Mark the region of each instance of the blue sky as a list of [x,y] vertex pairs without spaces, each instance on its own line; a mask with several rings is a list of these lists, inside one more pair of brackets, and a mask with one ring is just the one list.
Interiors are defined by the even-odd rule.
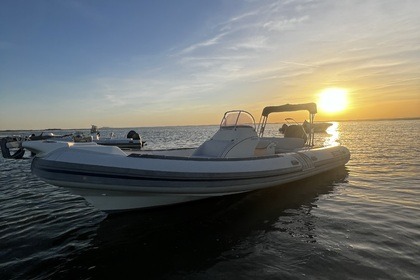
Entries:
[[68,128],[88,128],[92,123],[99,126],[132,127],[162,125],[217,124],[224,111],[232,109],[245,109],[251,111],[257,119],[263,107],[269,105],[315,101],[317,92],[328,87],[340,87],[348,89],[351,102],[348,109],[340,115],[320,117],[343,119],[420,116],[420,1],[398,1],[376,0],[365,1],[303,0],[275,1],[266,0],[256,1],[223,0],[207,1],[6,1],[0,2],[0,129],[27,129],[55,127]]

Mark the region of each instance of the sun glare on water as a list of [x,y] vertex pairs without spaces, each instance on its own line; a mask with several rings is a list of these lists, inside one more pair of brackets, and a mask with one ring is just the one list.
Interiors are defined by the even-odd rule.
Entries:
[[327,88],[320,92],[317,104],[319,110],[328,113],[337,113],[342,111],[346,109],[348,103],[347,98],[347,90],[340,88]]

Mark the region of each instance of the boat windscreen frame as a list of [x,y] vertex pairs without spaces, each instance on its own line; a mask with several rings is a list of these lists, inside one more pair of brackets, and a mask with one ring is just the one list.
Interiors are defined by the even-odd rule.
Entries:
[[[231,110],[226,112],[225,112],[222,119],[220,123],[220,128],[232,127],[233,128],[246,126],[251,127],[255,130],[256,130],[256,126],[255,119],[252,114],[244,110]],[[237,113],[237,116],[234,125],[228,125],[224,124],[226,119],[227,119],[226,116],[233,113]],[[249,116],[252,121],[252,123],[248,125],[246,124],[239,124],[238,126],[238,122],[240,119],[241,114],[245,114]]]
[[[277,106],[268,106],[263,109],[258,125],[258,130],[257,128],[258,135],[261,139],[263,137],[266,125],[268,120],[268,116],[272,113],[287,112],[300,111],[304,110],[309,112],[309,123],[311,127],[313,127],[314,119],[317,112],[317,107],[316,103],[312,103],[296,104],[288,104]],[[313,128],[309,134],[309,139],[308,144],[314,147],[314,132]]]

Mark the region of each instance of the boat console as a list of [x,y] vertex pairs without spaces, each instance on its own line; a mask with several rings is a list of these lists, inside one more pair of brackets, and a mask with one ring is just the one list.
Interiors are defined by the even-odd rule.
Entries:
[[238,110],[234,111],[229,111],[225,113],[220,125],[220,128],[212,138],[206,141],[196,149],[192,156],[199,157],[213,157],[226,158],[230,157],[237,158],[254,156],[254,151],[259,141],[258,136],[255,130],[255,121],[252,115],[245,111]]

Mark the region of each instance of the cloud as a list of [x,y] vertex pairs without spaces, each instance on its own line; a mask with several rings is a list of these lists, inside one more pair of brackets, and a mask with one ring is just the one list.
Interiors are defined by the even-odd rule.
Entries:
[[190,46],[189,46],[181,51],[180,54],[185,54],[190,53],[198,49],[199,49],[215,45],[219,43],[221,39],[225,36],[226,33],[221,33],[212,38],[208,39],[204,40],[206,41],[196,43]]
[[[216,25],[208,32],[209,36],[178,49],[171,49],[165,60],[151,66],[154,70],[152,78],[146,71],[139,71],[123,78],[104,77],[96,81],[99,88],[96,96],[100,96],[106,101],[98,103],[97,108],[104,108],[113,109],[136,105],[142,108],[148,108],[157,104],[163,108],[170,107],[175,102],[197,105],[210,97],[215,100],[229,92],[238,90],[237,86],[242,87],[248,84],[263,83],[271,80],[288,79],[300,76],[313,71],[314,65],[302,60],[297,56],[289,56],[287,51],[282,45],[285,39],[281,36],[286,32],[290,32],[311,19],[304,9],[297,11],[290,7],[285,10],[280,9],[286,5],[294,7],[294,3],[279,4],[275,1],[265,1],[261,3],[249,2],[249,6],[242,9],[225,20]],[[133,59],[131,63],[141,63],[144,59]]]
[[[322,87],[333,86],[347,86],[357,94],[356,101],[380,100],[385,97],[395,100],[404,88],[408,89],[407,98],[413,98],[413,92],[418,92],[420,66],[420,33],[416,28],[420,23],[418,18],[410,7],[382,1],[362,2],[357,5],[333,1],[318,2],[297,0],[285,2],[265,1],[251,4],[213,27],[206,37],[196,38],[194,43],[175,49],[171,48],[163,59],[146,66],[154,70],[142,69],[123,78],[105,77],[97,80],[98,92],[96,96],[106,101],[96,105],[98,110],[126,110],[130,111],[151,110],[165,112],[180,108],[212,108],[222,100],[224,105],[236,107],[239,101],[260,105],[261,97],[270,98],[267,88],[275,88],[271,98],[277,99],[279,90],[285,102],[304,101]],[[132,63],[141,63],[144,59],[134,59]],[[191,42],[195,38],[188,38],[184,40]]]
[[305,14],[296,16],[296,10],[289,17],[290,11],[281,9],[283,4],[279,5],[276,1],[264,1],[265,5],[251,3],[249,10],[242,11],[223,22],[215,26],[211,32],[213,35],[209,38],[193,44],[171,54],[173,61],[181,67],[176,70],[182,71],[195,82],[204,81],[221,85],[226,84],[263,81],[277,77],[294,75],[289,73],[281,75],[277,72],[286,70],[286,65],[293,69],[297,68],[315,67],[297,58],[295,61],[285,53],[281,54],[283,40],[282,33],[297,28],[310,19],[309,15]]
[[296,29],[299,24],[309,20],[309,15],[305,15],[298,18],[286,18],[278,20],[271,20],[263,24],[264,28],[270,31],[279,31],[292,30]]

